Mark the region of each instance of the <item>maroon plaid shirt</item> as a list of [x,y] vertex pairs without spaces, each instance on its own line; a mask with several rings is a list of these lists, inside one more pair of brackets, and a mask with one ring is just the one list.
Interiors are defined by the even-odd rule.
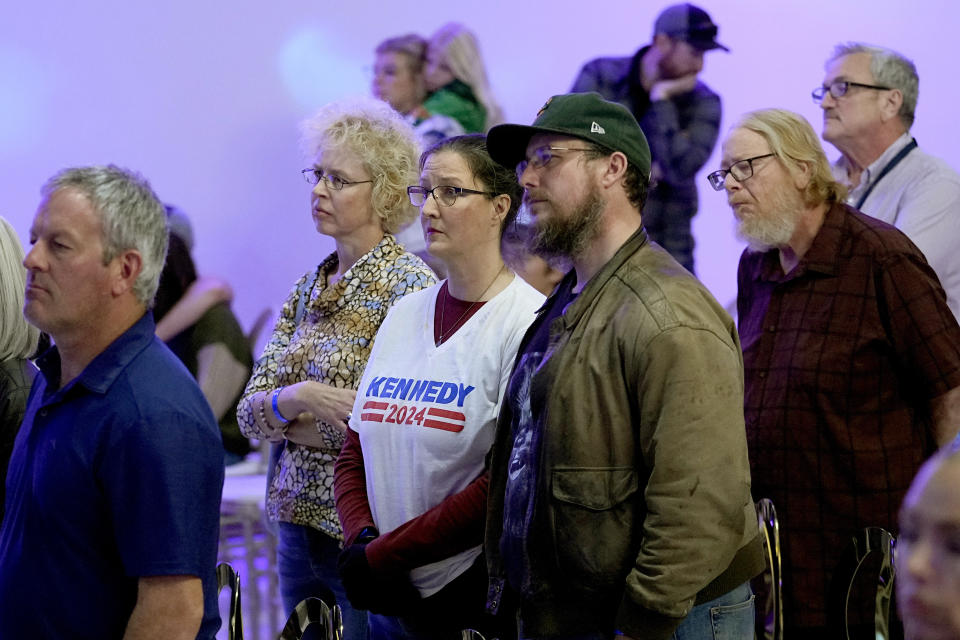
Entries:
[[946,303],[944,291],[920,251],[897,229],[837,203],[831,207],[809,251],[790,274],[783,275],[777,251],[742,254],[738,276],[739,329],[745,362],[745,416],[755,498],[770,497],[777,507],[783,543],[785,618],[790,626],[824,626],[825,596],[832,570],[853,533],[866,526],[881,526],[895,533],[898,508],[914,474],[935,445],[928,410],[930,400],[960,385],[960,328]]

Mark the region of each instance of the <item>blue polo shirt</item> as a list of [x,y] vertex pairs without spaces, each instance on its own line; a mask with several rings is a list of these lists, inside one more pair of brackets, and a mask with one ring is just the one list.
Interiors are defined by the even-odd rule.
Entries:
[[191,575],[202,578],[205,601],[204,620],[198,638],[213,638],[219,625],[215,571],[223,471],[221,438],[215,418],[191,375],[155,335],[151,314],[147,313],[90,363],[79,376],[59,390],[60,358],[55,346],[38,361],[41,371],[32,388],[25,417],[14,446],[6,483],[6,513],[0,533],[0,638],[121,638],[136,601],[138,579],[142,576]]

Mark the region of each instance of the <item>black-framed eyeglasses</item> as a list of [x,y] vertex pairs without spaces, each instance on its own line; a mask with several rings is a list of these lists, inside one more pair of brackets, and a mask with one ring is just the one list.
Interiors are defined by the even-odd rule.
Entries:
[[856,87],[877,90],[891,90],[890,87],[879,86],[849,81],[836,81],[827,86],[822,86],[815,89],[811,92],[811,97],[815,103],[821,103],[828,92],[835,100],[846,95],[851,87]]
[[459,197],[465,195],[482,195],[493,196],[497,195],[496,193],[465,188],[447,185],[438,185],[429,190],[425,187],[416,185],[407,187],[407,191],[410,202],[417,207],[422,207],[426,202],[428,195],[432,195],[435,201],[439,204],[445,206],[453,206]]
[[528,166],[530,166],[535,169],[540,169],[546,166],[555,156],[554,151],[569,151],[590,152],[594,149],[582,148],[575,148],[557,147],[545,145],[533,150],[532,155],[519,162],[516,167],[516,173],[518,181]]
[[340,191],[346,186],[350,186],[358,184],[372,183],[372,180],[352,181],[346,180],[336,175],[325,173],[321,168],[308,168],[301,171],[305,180],[312,185],[318,184],[320,180],[323,180],[329,188],[336,191]]
[[713,172],[707,175],[707,179],[714,190],[719,191],[724,189],[727,174],[731,174],[738,182],[742,182],[748,179],[754,175],[753,161],[773,156],[773,152],[733,162],[728,169],[721,169]]

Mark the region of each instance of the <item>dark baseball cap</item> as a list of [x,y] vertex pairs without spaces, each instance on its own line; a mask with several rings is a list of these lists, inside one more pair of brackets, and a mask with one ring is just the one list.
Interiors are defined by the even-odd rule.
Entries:
[[656,20],[654,27],[654,34],[664,34],[674,38],[686,41],[694,47],[702,51],[720,49],[730,52],[727,47],[717,42],[718,27],[711,19],[708,13],[702,9],[689,3],[670,6],[662,11]]
[[596,92],[586,93],[575,93],[553,96],[542,107],[532,125],[503,124],[493,127],[488,133],[486,143],[488,151],[495,161],[511,169],[515,168],[519,162],[525,159],[527,146],[534,135],[541,133],[551,133],[572,136],[593,142],[607,149],[624,153],[630,164],[636,167],[645,176],[650,176],[651,156],[648,143],[638,123],[630,111],[623,105],[605,100]]

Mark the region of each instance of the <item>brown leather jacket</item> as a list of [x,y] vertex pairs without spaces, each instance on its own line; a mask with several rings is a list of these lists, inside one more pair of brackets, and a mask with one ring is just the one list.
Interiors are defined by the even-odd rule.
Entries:
[[[531,382],[532,420],[542,423],[541,462],[537,470],[536,507],[523,562],[530,580],[530,592],[519,594],[521,623],[524,636],[546,636],[616,629],[639,638],[667,638],[695,604],[712,600],[758,574],[764,568],[757,521],[752,500],[743,413],[743,361],[734,322],[701,284],[640,230],[628,240],[551,326],[551,345]],[[488,611],[499,610],[506,589],[505,562],[500,553],[507,468],[513,444],[509,402],[504,402],[490,459],[490,487],[485,545],[490,579]],[[519,354],[546,314],[542,312],[522,342]],[[576,278],[572,271],[558,287],[570,289]],[[555,294],[543,305],[546,312],[558,300]]]

